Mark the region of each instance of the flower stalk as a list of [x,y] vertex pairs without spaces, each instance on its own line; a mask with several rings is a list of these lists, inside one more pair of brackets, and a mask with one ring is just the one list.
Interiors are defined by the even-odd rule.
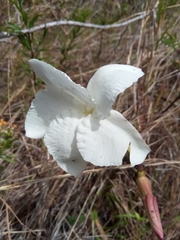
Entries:
[[144,166],[141,164],[136,166],[137,170],[137,178],[136,180],[137,186],[141,194],[142,200],[151,226],[158,239],[163,240],[164,238],[164,236],[161,221],[158,206],[156,197],[153,195],[152,190],[151,184],[150,180],[146,177],[146,172],[145,174]]

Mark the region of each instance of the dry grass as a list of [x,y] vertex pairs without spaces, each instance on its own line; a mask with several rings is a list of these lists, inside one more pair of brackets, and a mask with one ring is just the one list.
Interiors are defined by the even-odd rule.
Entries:
[[[88,81],[97,68],[108,63],[126,63],[141,67],[146,74],[142,79],[118,98],[114,107],[136,126],[152,150],[146,162],[147,170],[152,182],[154,193],[157,197],[166,238],[168,240],[177,240],[180,236],[180,160],[179,156],[180,140],[179,130],[180,124],[180,67],[179,48],[180,44],[179,19],[180,5],[172,6],[166,1],[159,1],[159,5],[152,1],[132,1],[130,5],[127,1],[75,1],[26,1],[24,8],[30,18],[39,12],[40,15],[35,25],[60,19],[69,19],[82,21],[84,14],[87,15],[85,21],[101,24],[106,24],[123,21],[144,11],[151,11],[156,4],[157,19],[152,13],[143,19],[119,28],[105,30],[68,26],[61,26],[50,28],[44,39],[42,30],[29,35],[31,39],[31,49],[29,50],[19,42],[17,37],[8,39],[0,42],[1,59],[0,64],[0,117],[10,124],[0,125],[0,139],[7,144],[0,148],[0,209],[0,240],[41,239],[75,239],[90,240],[107,239],[143,240],[156,239],[151,230],[134,181],[135,171],[128,164],[118,168],[95,168],[89,164],[88,170],[76,179],[62,171],[47,153],[42,141],[32,140],[25,137],[24,132],[24,119],[35,91],[44,87],[41,81],[34,81],[34,77],[27,64],[27,60],[33,57],[44,60],[69,74],[74,81],[86,86]],[[7,20],[21,27],[26,28],[18,11],[9,1],[1,0],[0,26],[7,27]],[[14,163],[6,162],[14,159]]]

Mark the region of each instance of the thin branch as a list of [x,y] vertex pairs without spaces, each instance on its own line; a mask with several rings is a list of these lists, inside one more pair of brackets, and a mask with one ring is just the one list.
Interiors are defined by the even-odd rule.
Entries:
[[[28,180],[30,179],[26,180],[23,179],[23,182],[18,184],[13,184],[2,186],[0,187],[0,191],[5,191],[11,189],[19,188],[27,184],[32,184],[40,182],[43,182],[56,179],[62,179],[72,177],[72,178],[74,177],[70,174],[61,174],[59,175],[53,176],[36,179]],[[171,167],[178,168],[180,169],[179,164],[180,166],[180,160],[170,160],[154,158],[150,158],[152,159],[146,159],[144,163],[145,167],[152,167],[166,165]],[[104,170],[109,170],[106,168],[98,168],[96,169],[84,170],[82,174],[88,174],[98,172],[100,172]],[[122,170],[133,168],[130,164],[124,164],[124,165],[116,167],[114,167],[114,169],[124,169]],[[13,181],[16,182],[15,178]],[[113,167],[111,167],[112,170]],[[19,178],[18,181],[20,180]]]
[[24,29],[15,33],[1,32],[0,33],[0,41],[6,41],[10,38],[12,38],[18,36],[23,33],[30,33],[44,29],[53,27],[65,25],[68,26],[76,26],[88,28],[93,28],[106,30],[109,29],[118,28],[124,26],[125,26],[131,23],[142,19],[146,17],[149,13],[149,11],[147,11],[136,17],[132,18],[120,23],[113,24],[101,25],[90,23],[78,22],[80,21],[63,20],[55,21],[39,25],[28,29]]

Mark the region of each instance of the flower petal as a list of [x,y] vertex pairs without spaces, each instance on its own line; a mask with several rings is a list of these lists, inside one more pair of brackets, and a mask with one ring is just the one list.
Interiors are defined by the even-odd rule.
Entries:
[[87,162],[85,162],[82,158],[78,158],[78,159],[71,161],[67,161],[61,162],[63,161],[57,161],[57,163],[59,166],[60,167],[65,171],[69,173],[75,177],[78,177],[84,170],[86,168]]
[[87,163],[84,161],[77,148],[77,146],[75,136],[75,130],[80,120],[71,116],[72,117],[58,118],[55,120],[51,121],[49,128],[48,128],[44,138],[45,145],[47,146],[49,152],[57,162],[60,167],[71,174],[76,177],[77,176],[83,171]]
[[34,72],[46,83],[47,87],[52,87],[56,88],[60,90],[64,89],[63,90],[68,93],[82,103],[82,104],[86,105],[87,110],[91,109],[95,106],[95,102],[94,102],[86,88],[85,88],[78,84],[75,84],[70,78],[70,77],[63,72],[58,70],[50,65],[42,61],[40,61],[36,59],[32,59],[28,61],[30,62],[29,63]]
[[58,117],[66,117],[71,116],[80,119],[84,116],[83,114],[84,110],[84,106],[73,97],[71,96],[67,93],[62,90],[61,91],[57,89],[51,88],[47,88],[47,89],[40,91],[35,95],[35,99],[33,101],[33,105],[35,109],[35,110],[38,114],[43,120],[45,125],[49,126],[50,122]]
[[112,65],[107,65],[100,68],[93,76],[90,80],[88,84],[87,88],[90,93],[92,98],[95,99],[96,103],[96,107],[93,113],[93,116],[98,118],[100,119],[104,119],[110,115],[109,113],[112,106],[118,94],[122,92],[127,88],[129,87],[141,77],[145,74],[138,68],[129,65],[111,64]]
[[27,114],[25,122],[25,126],[26,136],[30,138],[38,139],[43,138],[44,135],[46,131],[46,127],[43,120],[38,114],[33,103],[32,101],[31,106]]
[[92,115],[89,115],[80,122],[77,128],[77,136],[76,134],[77,141],[77,145],[78,149],[82,156],[84,160],[92,163],[99,166],[122,165],[122,160],[130,144],[130,160],[132,166],[142,163],[150,150],[136,129],[117,111],[111,110],[110,113],[110,117],[104,120],[98,120],[97,118],[93,118]]

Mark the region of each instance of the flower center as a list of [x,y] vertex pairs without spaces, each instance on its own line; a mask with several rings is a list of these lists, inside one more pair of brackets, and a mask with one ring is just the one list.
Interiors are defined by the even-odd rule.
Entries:
[[93,113],[94,109],[95,108],[90,109],[89,112],[86,108],[85,111],[82,113],[87,116],[88,116],[88,115]]

